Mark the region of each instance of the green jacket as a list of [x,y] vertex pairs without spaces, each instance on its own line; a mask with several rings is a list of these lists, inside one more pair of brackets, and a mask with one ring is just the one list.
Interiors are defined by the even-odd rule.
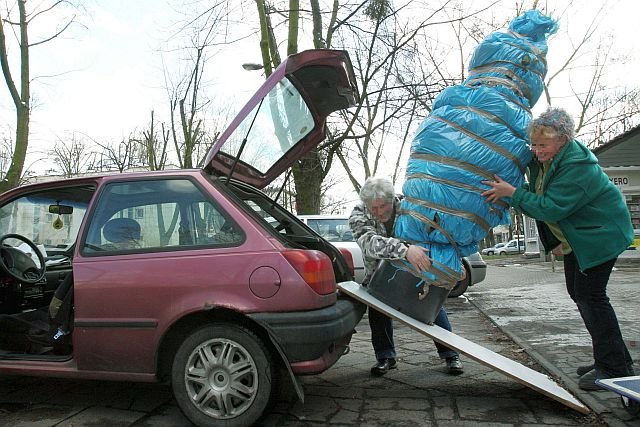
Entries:
[[534,186],[542,165],[534,159],[529,165],[529,184],[517,189],[512,198],[512,205],[537,221],[540,238],[547,252],[560,244],[544,222],[556,222],[572,248],[579,266],[583,271],[616,257],[631,245],[634,237],[630,215],[622,195],[601,168],[594,154],[580,142],[573,140],[565,145],[554,157],[545,176],[543,184],[544,194],[540,196],[535,193]]

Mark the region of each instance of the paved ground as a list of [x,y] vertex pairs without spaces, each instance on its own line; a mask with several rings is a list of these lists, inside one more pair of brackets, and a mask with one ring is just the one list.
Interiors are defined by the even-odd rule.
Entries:
[[[611,392],[585,392],[579,389],[575,367],[592,363],[590,339],[573,301],[568,297],[565,287],[562,264],[540,263],[515,259],[508,260],[491,260],[486,281],[487,286],[482,284],[467,293],[468,298],[504,332],[544,367],[546,371],[562,381],[567,389],[597,413],[610,425],[640,425],[640,419],[630,420],[627,412],[622,409],[618,395]],[[637,311],[640,306],[640,293],[637,288],[640,275],[640,251],[627,251],[619,260],[612,274],[608,288],[608,294],[617,315],[622,332],[632,357],[636,362],[636,374],[640,373],[640,328]],[[503,301],[512,301],[508,306]]]
[[[513,260],[491,263],[486,281],[469,289],[468,296],[449,300],[446,305],[456,332],[465,338],[542,372],[547,372],[595,411],[589,415],[582,415],[480,364],[463,357],[466,373],[457,377],[447,376],[432,343],[411,329],[397,324],[396,336],[399,358],[399,367],[382,378],[369,377],[369,369],[373,362],[369,328],[364,318],[352,340],[351,352],[323,375],[301,378],[307,400],[303,404],[297,401],[289,383],[283,382],[277,402],[261,423],[266,426],[553,426],[583,425],[624,427],[640,425],[640,420],[628,420],[626,412],[620,409],[618,396],[608,391],[587,393],[577,390],[574,367],[590,359],[590,350],[577,314],[563,298],[560,271],[552,272],[550,263],[529,263],[515,266]],[[178,411],[167,385],[64,380],[40,378],[0,376],[0,426],[117,427],[169,427],[190,425]],[[638,265],[618,268],[611,279],[610,290],[635,286],[635,300],[611,292],[614,303],[623,307],[617,312],[620,318],[631,313],[633,317],[624,321],[623,334],[638,338],[637,330],[628,325],[636,318]],[[525,303],[526,288],[531,288],[529,302]],[[640,361],[637,346],[633,348],[633,357]],[[562,332],[567,327],[573,334]]]

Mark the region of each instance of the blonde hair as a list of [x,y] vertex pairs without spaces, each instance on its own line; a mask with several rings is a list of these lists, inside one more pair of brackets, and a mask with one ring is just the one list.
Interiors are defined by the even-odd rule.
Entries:
[[575,135],[574,126],[575,128],[574,122],[570,115],[563,109],[557,108],[549,108],[537,118],[529,122],[527,132],[530,140],[534,134],[540,134],[545,137],[563,139],[566,141],[571,141]]

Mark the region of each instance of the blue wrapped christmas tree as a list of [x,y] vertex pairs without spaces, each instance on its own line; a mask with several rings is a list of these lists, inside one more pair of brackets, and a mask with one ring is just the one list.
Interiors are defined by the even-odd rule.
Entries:
[[532,156],[527,142],[526,129],[531,117],[531,109],[543,91],[546,72],[547,37],[557,31],[557,22],[534,9],[512,20],[507,32],[493,32],[477,46],[470,61],[468,78],[461,84],[446,88],[435,100],[432,111],[420,126],[412,143],[403,190],[404,197],[395,228],[395,235],[402,239],[428,248],[434,267],[430,273],[422,274],[412,271],[408,262],[394,262],[396,267],[411,272],[422,279],[424,283],[451,288],[462,278],[463,270],[460,257],[476,252],[479,243],[494,226],[511,222],[507,203],[488,204],[480,194],[487,188],[481,181],[492,180],[495,173],[516,187],[523,183],[525,169]]

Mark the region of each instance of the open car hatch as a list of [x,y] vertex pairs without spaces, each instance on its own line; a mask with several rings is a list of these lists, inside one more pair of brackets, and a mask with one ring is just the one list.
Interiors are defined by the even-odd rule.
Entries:
[[327,116],[332,112],[354,106],[360,101],[353,69],[347,51],[318,49],[305,51],[288,57],[275,70],[241,110],[210,150],[203,165],[206,172],[221,176],[227,176],[262,189],[310,150],[316,147],[325,137]]

